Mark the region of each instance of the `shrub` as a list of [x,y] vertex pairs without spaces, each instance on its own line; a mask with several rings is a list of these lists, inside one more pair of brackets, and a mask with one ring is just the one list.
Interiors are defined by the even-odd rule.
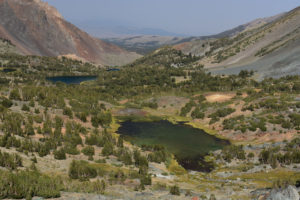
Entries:
[[97,181],[93,183],[93,188],[94,192],[95,192],[99,194],[104,194],[105,188],[106,188],[106,184],[105,184],[104,180],[99,181],[98,179]]
[[129,149],[123,148],[119,148],[118,152],[117,150],[117,155],[118,159],[124,163],[126,165],[132,165],[133,163],[132,158],[132,154]]
[[74,159],[70,165],[69,170],[69,177],[73,179],[86,180],[91,179],[89,178],[94,178],[97,176],[97,172],[96,169],[91,166],[88,162],[84,161],[76,161]]
[[292,124],[291,125],[290,121],[286,121],[286,120],[282,122],[282,128],[289,129],[291,128]]
[[10,100],[4,97],[1,103],[4,107],[9,108],[13,105],[13,102]]
[[251,159],[252,158],[254,158],[254,154],[255,153],[251,152],[246,156]]
[[110,112],[101,112],[96,115],[92,116],[91,121],[93,126],[97,128],[99,125],[104,126],[109,126],[111,124],[112,120],[112,116]]
[[148,107],[153,109],[157,109],[158,107],[158,106],[157,102],[143,102],[141,106],[144,107]]
[[107,156],[114,154],[113,153],[114,148],[112,143],[108,142],[107,142],[104,146],[102,150],[102,155]]
[[73,145],[69,143],[67,143],[66,145],[65,143],[64,149],[65,153],[73,155],[78,155],[80,153],[76,146],[77,145]]
[[205,116],[206,115],[202,112],[201,112],[199,107],[198,107],[191,113],[191,117],[195,119],[195,118],[199,119],[203,119]]
[[122,148],[124,146],[123,142],[123,138],[121,135],[118,139],[117,146]]
[[290,114],[289,116],[291,120],[291,121],[295,127],[300,127],[300,114],[294,113]]
[[69,118],[73,118],[73,113],[71,109],[72,108],[66,107],[63,109],[63,114],[69,117]]
[[66,158],[66,154],[64,149],[63,148],[59,150],[55,150],[54,153],[54,158],[58,160],[65,160]]
[[83,122],[87,122],[87,113],[81,112],[83,113],[76,113],[76,117],[78,118]]
[[25,127],[24,133],[27,135],[35,135],[35,132],[32,124],[31,123],[27,123],[26,122]]
[[151,185],[152,183],[151,175],[145,175],[143,176],[142,176],[140,180],[143,185]]
[[18,89],[13,89],[10,93],[9,99],[14,100],[21,100],[20,94]]
[[136,151],[135,149],[134,154],[135,165],[141,167],[146,167],[147,169],[148,165],[148,161],[146,157],[142,155],[141,154],[137,149]]
[[81,150],[82,153],[87,156],[94,156],[95,155],[95,151],[94,147],[90,146],[87,146]]
[[24,111],[25,111],[29,112],[30,110],[30,108],[25,104],[23,104],[22,109]]
[[43,116],[39,115],[34,115],[33,118],[36,123],[42,123],[43,121]]
[[245,150],[244,152],[243,147],[242,145],[238,146],[232,145],[230,146],[226,146],[222,151],[222,156],[225,161],[230,162],[231,162],[231,160],[236,158],[237,159],[244,160],[246,159]]
[[223,108],[225,109],[220,109],[218,110],[214,113],[210,115],[209,114],[209,118],[219,118],[224,117],[236,111],[234,110],[236,109],[230,108]]
[[22,167],[22,159],[19,155],[15,154],[11,154],[4,152],[3,154],[0,150],[0,165],[1,167],[5,167],[5,168],[13,170],[19,168],[17,167]]
[[60,197],[60,192],[63,188],[63,186],[60,179],[55,177],[50,177],[42,174],[36,171],[20,171],[15,173],[7,171],[2,171],[1,169],[0,174],[0,199],[7,199],[5,198],[14,199],[29,198],[36,196],[47,198],[55,198]]
[[175,195],[181,196],[180,195],[180,191],[178,186],[177,185],[173,185],[175,186],[170,187],[170,194]]
[[187,103],[184,107],[181,108],[180,116],[185,116],[191,111],[192,107],[194,107],[196,105],[194,101],[192,99],[191,101]]
[[101,136],[95,134],[91,134],[91,135],[86,137],[85,144],[90,145],[95,145],[101,147],[102,147],[104,146],[104,142]]
[[29,103],[30,108],[31,107],[35,107],[35,103],[32,99]]

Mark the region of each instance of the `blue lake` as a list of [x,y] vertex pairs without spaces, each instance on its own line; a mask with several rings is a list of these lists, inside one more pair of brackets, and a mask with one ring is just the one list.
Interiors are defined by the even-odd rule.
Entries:
[[4,68],[3,71],[4,73],[15,72],[17,70],[14,68]]
[[88,81],[96,80],[97,78],[97,76],[58,76],[56,77],[48,77],[46,78],[47,80],[52,82],[54,83],[58,82],[62,82],[68,84],[80,84],[81,82]]

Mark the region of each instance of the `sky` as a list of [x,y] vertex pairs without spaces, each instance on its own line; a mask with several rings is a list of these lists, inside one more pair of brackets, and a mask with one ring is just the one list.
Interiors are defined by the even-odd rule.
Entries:
[[161,29],[173,33],[192,36],[200,36],[218,33],[235,27],[253,20],[259,18],[271,16],[288,11],[300,5],[300,0],[44,0],[58,9],[61,14],[69,21],[76,25],[89,24],[105,26],[119,26],[141,28],[146,28]]

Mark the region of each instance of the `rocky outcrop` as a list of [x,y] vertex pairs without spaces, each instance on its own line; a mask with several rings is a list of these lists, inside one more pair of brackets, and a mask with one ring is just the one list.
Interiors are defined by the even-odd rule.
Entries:
[[299,194],[296,188],[292,186],[288,186],[286,189],[274,190],[272,190],[270,194],[266,199],[267,200],[298,200],[300,199]]
[[68,55],[73,55],[98,64],[107,65],[121,65],[132,61],[140,56],[135,53],[131,53],[116,46],[92,37],[88,34],[65,20],[55,8],[40,0],[0,0],[0,37],[10,40],[23,54],[28,55],[53,56]]
[[300,198],[299,194],[297,190],[294,186],[288,186],[287,188],[283,189],[274,189],[267,193],[268,194],[262,195],[258,195],[261,196],[257,199],[272,200],[299,200]]

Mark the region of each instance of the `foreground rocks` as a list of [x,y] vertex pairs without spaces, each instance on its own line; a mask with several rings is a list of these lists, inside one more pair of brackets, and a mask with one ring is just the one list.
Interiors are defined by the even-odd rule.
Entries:
[[294,186],[288,186],[287,188],[283,189],[274,189],[272,190],[268,193],[259,197],[258,199],[273,200],[299,200],[300,198],[298,191]]
[[[190,196],[187,197],[183,195],[177,196],[171,195],[168,193],[161,192],[161,193],[141,192],[133,192],[129,193],[125,191],[124,190],[124,194],[120,197],[115,197],[107,195],[88,194],[80,193],[73,193],[63,192],[61,193],[61,197],[47,200],[184,200],[199,199],[201,198]],[[34,197],[33,200],[46,200],[46,199],[39,197]]]

